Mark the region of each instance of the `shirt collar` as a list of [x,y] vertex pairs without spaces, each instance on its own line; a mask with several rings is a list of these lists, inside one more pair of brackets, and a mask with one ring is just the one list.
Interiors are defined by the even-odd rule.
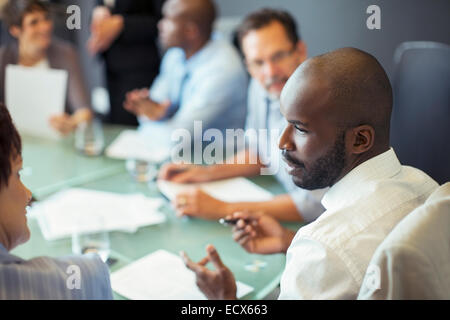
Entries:
[[14,255],[10,254],[6,248],[0,242],[0,264],[3,263],[20,263],[24,261],[23,259]]
[[8,252],[6,248],[4,247],[2,243],[0,243],[0,254],[4,253],[7,254],[8,254]]
[[263,97],[265,101],[269,101],[271,105],[271,106],[275,104],[275,105],[279,105],[280,99],[274,96],[269,94],[267,90],[255,79],[251,79],[256,83],[256,85],[261,92],[261,96]]
[[335,210],[340,208],[350,202],[354,202],[366,192],[364,186],[370,181],[389,178],[397,174],[401,169],[401,165],[393,149],[391,147],[389,150],[364,162],[353,169],[345,176],[329,189],[322,199],[322,203],[326,210]]
[[213,44],[213,40],[209,40],[203,47],[192,56],[188,59],[184,59],[185,70],[188,71],[195,69],[197,65],[202,64],[203,64],[205,60],[203,57],[207,56],[209,51]]

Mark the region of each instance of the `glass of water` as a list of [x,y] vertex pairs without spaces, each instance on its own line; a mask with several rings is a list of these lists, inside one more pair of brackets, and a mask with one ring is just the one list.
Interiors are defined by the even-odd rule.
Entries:
[[85,155],[90,156],[97,156],[101,154],[103,150],[104,146],[104,138],[102,125],[101,121],[97,119],[93,119],[92,121],[80,123],[76,130],[75,135],[75,145],[76,149]]
[[158,172],[156,165],[150,162],[145,160],[133,159],[128,159],[126,162],[126,168],[129,173],[136,181],[141,182],[148,182],[156,177]]
[[[102,219],[95,219],[90,220],[83,224],[83,221],[79,221],[76,226],[72,234],[72,251],[74,254],[78,254],[97,253],[106,264],[110,254],[110,243],[108,231],[102,230],[103,226]],[[96,224],[94,227],[94,223]]]

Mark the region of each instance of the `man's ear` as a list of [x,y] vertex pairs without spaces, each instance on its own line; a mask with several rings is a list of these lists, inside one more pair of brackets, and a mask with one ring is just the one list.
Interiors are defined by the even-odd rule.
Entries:
[[9,28],[9,32],[13,37],[17,39],[17,37],[18,39],[21,33],[21,28],[15,25],[14,25]]
[[189,22],[186,23],[185,28],[185,32],[189,39],[193,39],[197,38],[199,33],[200,33],[199,27],[194,23],[189,21]]
[[301,40],[299,40],[296,45],[296,49],[299,55],[301,61],[300,61],[301,63],[307,59],[307,47],[305,43]]
[[375,132],[374,128],[368,125],[362,125],[357,127],[356,127],[351,130],[351,139],[350,143],[351,143],[350,147],[353,154],[361,154],[371,149],[374,143],[375,136]]

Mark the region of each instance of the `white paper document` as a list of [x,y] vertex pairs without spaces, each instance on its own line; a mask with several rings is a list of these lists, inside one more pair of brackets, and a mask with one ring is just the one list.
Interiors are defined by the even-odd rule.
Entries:
[[[113,290],[124,297],[134,300],[206,300],[205,296],[198,288],[195,282],[195,274],[185,266],[180,257],[164,250],[158,250],[111,274],[111,284]],[[237,297],[240,298],[255,290],[253,288],[241,282],[237,281]]]
[[220,200],[228,202],[266,201],[271,199],[273,196],[270,192],[262,188],[245,178],[240,177],[238,178],[234,178],[202,183],[184,184],[176,183],[164,180],[158,180],[157,184],[160,191],[170,200],[174,199],[178,193],[188,191],[189,189],[198,187],[210,195]]
[[66,70],[46,69],[39,69],[31,68],[15,65],[6,66],[5,95],[6,104],[11,114],[13,120],[20,133],[46,138],[59,139],[61,135],[49,126],[49,120],[52,116],[64,113],[66,97],[68,74]]
[[39,225],[46,240],[53,240],[72,236],[72,232],[85,233],[94,232],[103,230],[108,231],[116,231],[134,232],[140,227],[155,224],[163,223],[166,219],[165,215],[157,210],[163,204],[163,200],[158,198],[148,198],[141,194],[120,194],[82,189],[69,189],[58,193],[47,199],[34,205],[30,210],[30,215],[37,217]]
[[120,159],[132,159],[148,161],[152,163],[160,163],[167,159],[170,155],[170,148],[155,147],[151,145],[148,137],[135,130],[125,130],[116,138],[106,150],[105,153],[108,157]]

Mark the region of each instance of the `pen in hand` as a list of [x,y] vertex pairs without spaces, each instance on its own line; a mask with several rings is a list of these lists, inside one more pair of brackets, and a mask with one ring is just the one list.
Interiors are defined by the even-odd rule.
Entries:
[[[234,225],[232,226],[236,225],[239,220],[243,220],[241,219],[243,218],[235,218],[229,219],[221,218],[220,220],[219,218],[219,223],[223,225],[227,226]],[[249,220],[245,219],[243,219],[245,222],[249,222]]]

